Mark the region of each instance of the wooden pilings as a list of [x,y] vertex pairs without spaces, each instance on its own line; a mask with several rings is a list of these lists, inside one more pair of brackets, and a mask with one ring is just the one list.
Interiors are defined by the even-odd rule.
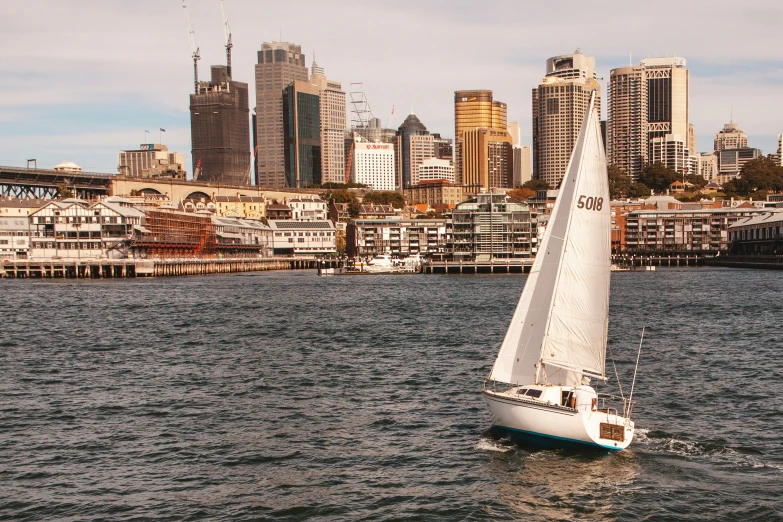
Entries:
[[138,260],[30,260],[5,262],[0,265],[0,275],[12,278],[73,278],[82,279],[143,277],[144,276],[163,276],[161,277],[247,272],[274,270],[315,269],[320,263],[336,267],[336,261],[311,258],[281,258],[189,259]]
[[701,266],[705,264],[705,256],[697,254],[643,255],[615,254],[612,257],[612,263],[622,266],[627,266],[631,267],[640,266],[678,267]]
[[471,274],[488,273],[492,274],[497,273],[528,273],[532,266],[533,258],[527,258],[522,260],[499,260],[479,262],[475,261],[429,261],[422,264],[421,272],[428,274]]

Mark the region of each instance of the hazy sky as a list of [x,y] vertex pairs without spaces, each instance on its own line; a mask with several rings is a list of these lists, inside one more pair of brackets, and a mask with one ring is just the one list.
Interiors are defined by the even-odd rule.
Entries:
[[[250,107],[256,105],[253,82],[256,53],[262,42],[281,39],[301,45],[309,68],[314,54],[330,79],[342,82],[347,92],[351,81],[362,81],[374,114],[395,128],[413,110],[429,130],[453,138],[453,91],[463,89],[492,89],[496,99],[508,104],[508,121],[520,121],[523,146],[531,142],[531,90],[542,79],[546,58],[580,49],[596,58],[599,77],[607,78],[609,70],[647,57],[676,55],[686,58],[690,74],[690,109],[700,151],[711,151],[714,134],[732,117],[750,137],[750,145],[772,154],[783,131],[783,38],[780,27],[783,16],[783,1],[771,0],[741,2],[689,0],[638,3],[623,1],[404,1],[266,1],[225,0],[233,37],[233,78],[250,83]],[[162,141],[172,150],[184,153],[191,173],[188,97],[193,88],[191,53],[180,0],[4,0],[0,20],[0,74],[3,86],[0,98],[0,165],[24,165],[28,158],[37,158],[39,166],[49,168],[63,160],[72,160],[88,171],[116,172],[118,150],[136,148],[141,142],[158,142],[158,128],[167,129]],[[200,78],[208,79],[210,65],[226,61],[219,0],[188,0],[188,9],[201,51]]]

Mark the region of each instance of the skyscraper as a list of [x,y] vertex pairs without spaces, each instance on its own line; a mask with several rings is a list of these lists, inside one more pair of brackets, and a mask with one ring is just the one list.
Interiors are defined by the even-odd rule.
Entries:
[[198,168],[198,180],[202,181],[244,185],[250,185],[251,156],[250,147],[248,87],[246,83],[232,81],[226,66],[211,66],[211,82],[198,82],[198,93],[190,95],[192,154],[194,176]]
[[[466,90],[455,92],[455,139],[454,143],[455,159],[455,176],[457,184],[468,184],[473,186],[475,190],[479,188],[508,187],[513,181],[513,175],[511,171],[513,164],[512,138],[507,129],[507,107],[505,103],[493,99],[492,90]],[[466,133],[471,133],[469,148]]]
[[558,186],[563,178],[575,143],[588,109],[592,92],[596,91],[596,107],[600,114],[600,87],[595,78],[595,58],[586,56],[577,51],[573,54],[554,57],[546,61],[546,75],[539,86],[532,91],[533,141],[533,173],[536,178],[544,180],[554,187]]
[[608,103],[608,115],[606,127],[607,160],[609,164],[617,167],[635,181],[648,161],[649,150],[647,130],[648,118],[647,82],[644,68],[640,66],[631,66],[611,70],[607,89]]
[[313,59],[312,72],[310,82],[318,87],[320,94],[321,165],[322,173],[322,183],[345,183],[345,142],[346,120],[346,95],[342,88],[341,83],[329,80],[325,76],[324,69],[318,66]]
[[308,72],[300,46],[286,42],[265,42],[257,55],[259,61],[255,66],[257,141],[257,151],[258,173],[256,184],[261,186],[278,188],[286,186],[286,179],[282,104],[283,90],[294,81],[308,81]]
[[747,134],[740,130],[738,125],[732,122],[724,125],[723,129],[716,134],[714,141],[714,151],[721,151],[729,149],[745,148],[748,147],[748,138]]
[[[682,141],[688,146],[689,136],[689,72],[686,67],[686,59],[678,57],[669,57],[665,58],[652,58],[641,60],[640,66],[644,68],[647,81],[648,135],[648,144],[655,137],[665,138],[668,133]],[[689,153],[695,155],[695,150]]]
[[311,185],[322,183],[321,124],[320,89],[307,81],[294,81],[283,90],[282,103],[284,138],[284,160],[286,179],[286,186],[296,188],[305,188]]
[[398,169],[398,182],[400,189],[405,189],[418,183],[418,167],[425,160],[435,156],[434,140],[426,128],[415,114],[410,113],[397,130],[396,137],[396,149]]

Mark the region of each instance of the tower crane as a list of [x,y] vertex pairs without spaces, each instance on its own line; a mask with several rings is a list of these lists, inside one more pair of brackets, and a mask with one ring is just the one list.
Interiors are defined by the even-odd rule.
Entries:
[[225,32],[226,42],[225,46],[226,50],[227,68],[227,75],[230,79],[232,74],[231,59],[231,50],[233,46],[232,41],[232,37],[228,20],[226,15],[225,4],[224,0],[220,0],[221,4],[222,16]]
[[194,69],[194,85],[195,93],[198,94],[198,60],[200,60],[200,50],[196,43],[195,34],[192,28],[187,10],[186,0],[182,0],[182,5],[188,31],[192,53]]

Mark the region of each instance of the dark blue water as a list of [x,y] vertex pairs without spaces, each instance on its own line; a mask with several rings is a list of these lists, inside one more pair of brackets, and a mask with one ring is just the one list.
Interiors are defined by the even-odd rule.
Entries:
[[0,519],[21,520],[760,520],[783,520],[783,384],[781,327],[783,272],[665,268],[658,272],[613,274],[610,340],[622,381],[629,388],[641,329],[647,327],[636,391],[637,438],[629,450],[613,454],[585,454],[518,447],[488,434],[489,418],[479,394],[521,290],[524,276],[378,276],[318,278],[314,272],[285,272],[171,279],[90,281],[0,280]]

